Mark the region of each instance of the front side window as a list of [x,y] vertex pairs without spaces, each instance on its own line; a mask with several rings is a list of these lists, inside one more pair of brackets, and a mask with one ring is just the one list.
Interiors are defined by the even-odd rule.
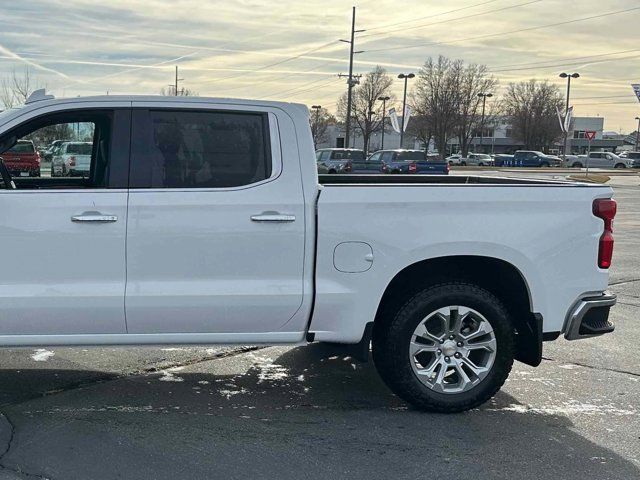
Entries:
[[267,114],[260,113],[170,110],[139,110],[134,112],[130,184],[132,188],[215,188],[234,187],[252,184],[267,179],[271,176],[272,168]]
[[[122,181],[109,182],[110,174],[114,171],[111,164],[113,153],[114,125],[119,124],[118,135],[128,130],[128,112],[116,110],[80,110],[78,111],[60,112],[35,118],[3,134],[0,143],[6,147],[0,154],[10,174],[16,181],[17,189],[70,188],[120,188],[127,185]],[[126,151],[118,152],[120,163],[128,161],[128,140],[124,141],[119,136],[118,144],[126,147]],[[120,165],[120,174],[124,173]]]

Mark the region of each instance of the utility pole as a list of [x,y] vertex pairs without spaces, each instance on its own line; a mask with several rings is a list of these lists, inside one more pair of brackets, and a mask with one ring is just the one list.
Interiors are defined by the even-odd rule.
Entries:
[[490,93],[479,93],[478,96],[482,98],[482,110],[481,117],[480,140],[480,153],[483,153],[482,148],[483,150],[483,138],[484,128],[485,110],[486,98],[490,98],[494,95]]
[[[566,98],[565,119],[565,123],[569,111],[570,101],[570,92],[571,78],[579,78],[581,74],[577,73],[568,74],[564,72],[559,75],[560,78],[567,78],[567,91]],[[566,125],[566,130],[564,133],[564,159],[566,160],[567,151],[568,135],[569,125]]]
[[176,64],[175,69],[175,77],[174,84],[168,86],[173,87],[174,95],[174,96],[178,96],[178,84],[179,82],[184,80],[183,78],[179,78],[178,73],[178,67]]
[[381,146],[381,150],[384,149],[384,137],[385,131],[386,109],[386,102],[391,99],[390,98],[389,96],[382,96],[384,97],[379,97],[376,99],[383,102],[382,127]]
[[640,117],[635,117],[635,121],[636,119],[638,122],[638,127],[636,133],[635,150],[638,151],[640,150]]
[[[362,53],[364,51],[354,51],[354,43],[355,33],[363,32],[366,30],[355,30],[355,25],[356,7],[352,6],[352,18],[350,40],[339,40],[342,42],[350,44],[349,66],[349,70],[347,84],[348,82],[347,103],[347,109],[345,121],[345,148],[349,148],[349,141],[351,122],[352,92],[353,86],[359,83],[359,75],[358,79],[354,79],[353,70],[353,59],[355,54]],[[343,77],[341,73],[340,77]]]
[[407,85],[408,79],[414,78],[416,74],[412,73],[407,74],[399,74],[398,77],[400,79],[404,79],[403,107],[402,108],[402,124],[400,132],[400,148],[403,149],[403,144],[404,132],[406,124],[406,107]]

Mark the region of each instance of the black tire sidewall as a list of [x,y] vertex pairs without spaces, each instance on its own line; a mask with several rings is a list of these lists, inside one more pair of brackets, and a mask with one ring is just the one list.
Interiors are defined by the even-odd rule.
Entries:
[[[506,379],[513,363],[513,328],[505,308],[497,298],[487,291],[471,284],[451,283],[434,286],[420,292],[412,298],[401,308],[385,330],[386,339],[380,339],[382,346],[378,341],[374,342],[374,360],[386,384],[399,396],[416,407],[439,412],[456,412],[466,410],[483,403],[496,393]],[[471,308],[482,314],[492,326],[497,342],[496,357],[489,373],[479,384],[468,391],[456,394],[446,394],[433,391],[419,380],[411,366],[409,356],[409,342],[416,327],[427,315],[440,308],[451,305],[457,305]]]

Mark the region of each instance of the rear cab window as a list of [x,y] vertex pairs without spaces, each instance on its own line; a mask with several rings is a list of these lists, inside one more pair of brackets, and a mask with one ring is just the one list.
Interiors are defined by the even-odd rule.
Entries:
[[268,114],[263,112],[163,109],[135,109],[134,113],[130,179],[130,188],[228,188],[250,185],[269,179],[273,172],[269,129]]

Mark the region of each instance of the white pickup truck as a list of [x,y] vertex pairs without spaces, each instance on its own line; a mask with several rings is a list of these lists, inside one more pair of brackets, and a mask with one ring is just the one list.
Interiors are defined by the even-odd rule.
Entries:
[[0,192],[0,344],[5,346],[163,344],[302,344],[314,342],[350,343],[356,356],[368,358],[370,344],[375,365],[388,386],[405,401],[425,410],[452,412],[473,408],[493,396],[508,376],[514,359],[536,366],[541,361],[542,343],[563,335],[570,340],[598,335],[614,330],[607,317],[616,297],[606,292],[613,245],[612,222],[617,207],[608,186],[548,181],[467,176],[335,175],[318,178],[306,107],[297,104],[225,99],[111,96],[54,100],[40,92],[23,107],[0,114],[0,155],[19,139],[51,125],[89,123],[94,134],[89,177],[11,178],[0,162],[2,181]]

